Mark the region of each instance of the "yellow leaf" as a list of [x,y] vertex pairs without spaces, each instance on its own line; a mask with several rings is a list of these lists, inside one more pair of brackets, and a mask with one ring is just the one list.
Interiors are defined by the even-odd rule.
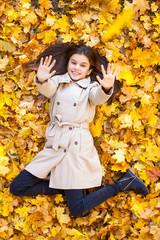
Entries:
[[6,153],[4,149],[4,147],[0,142],[0,156],[2,157],[6,155]]
[[0,71],[5,71],[5,69],[9,62],[9,59],[6,55],[2,58],[0,58]]
[[139,162],[135,164],[134,167],[135,168],[139,171],[141,171],[141,170],[146,168],[145,164],[141,163],[139,163]]
[[117,171],[125,172],[130,168],[129,164],[125,163],[127,162],[123,162],[121,163],[116,163],[112,166],[111,167],[112,171],[116,171],[119,172]]
[[46,19],[46,23],[50,26],[53,26],[56,21],[56,20],[55,16],[52,16],[48,14]]
[[121,113],[123,114],[119,115],[118,120],[119,120],[121,124],[120,126],[121,130],[123,128],[129,127],[132,127],[132,120],[130,115],[129,114]]
[[21,20],[23,25],[26,26],[30,23],[30,24],[34,24],[33,25],[37,23],[38,19],[36,15],[32,10],[31,12],[28,12],[30,13]]
[[2,166],[1,165],[1,161],[0,163],[0,176],[4,176],[11,171],[10,170],[8,167]]
[[16,49],[15,45],[9,42],[4,41],[0,40],[0,51],[4,52],[2,51],[6,52],[9,51],[7,52],[12,52],[16,50]]
[[100,119],[96,119],[98,120],[95,120],[95,124],[94,125],[93,120],[90,125],[90,130],[93,137],[99,137],[101,135],[102,129],[102,121]]
[[47,10],[48,9],[52,9],[53,6],[52,5],[50,0],[40,0],[38,1],[39,3],[41,8],[43,9],[43,8]]
[[115,112],[118,105],[118,103],[111,103],[113,104],[106,106],[108,105],[102,105],[101,110],[104,111],[106,116],[110,116],[111,114]]
[[26,221],[21,221],[15,225],[15,229],[19,230],[20,231],[25,235],[27,236],[31,227],[32,223],[30,221],[30,223]]
[[120,149],[113,151],[116,153],[111,157],[118,160],[115,161],[118,163],[123,163],[125,161],[125,157],[122,150]]
[[52,236],[55,237],[57,233],[56,228],[53,226],[51,230],[51,234],[48,236]]
[[69,223],[71,219],[70,219],[69,215],[65,214],[64,213],[64,208],[62,207],[59,207],[55,208],[57,216],[57,218],[58,220],[61,225],[64,224],[68,224]]
[[68,17],[66,15],[62,15],[61,18],[60,17],[57,21],[59,30],[61,31],[59,32],[65,32],[66,34],[67,27],[70,27],[69,20],[68,22]]
[[134,7],[134,11],[139,11],[140,14],[144,14],[144,13],[147,9],[151,9],[150,8],[149,4],[147,0],[134,0],[133,3],[135,6]]
[[138,211],[139,216],[143,219],[151,219],[151,218],[159,213],[159,211],[155,209],[151,206],[150,205],[146,207],[145,207],[143,211]]
[[63,43],[66,43],[71,41],[72,37],[70,34],[62,34],[61,36],[63,39]]
[[131,85],[132,84],[134,83],[134,78],[132,72],[129,70],[123,70],[125,71],[121,71],[119,74],[119,78],[125,79],[127,84]]
[[43,40],[43,43],[46,44],[50,43],[55,41],[56,37],[56,32],[52,30],[47,30],[49,31],[45,31],[45,36]]
[[34,114],[30,113],[26,114],[25,114],[24,118],[26,119],[24,120],[31,121],[32,121],[38,118],[39,117]]
[[129,8],[127,8],[123,10],[121,14],[119,14],[114,22],[109,27],[105,32],[102,32],[102,41],[105,42],[112,38],[114,35],[118,35],[121,31],[122,28],[126,25],[130,23],[133,16],[133,8],[132,6]]
[[63,196],[61,194],[57,194],[54,200],[57,204],[64,201]]
[[156,183],[155,186],[155,191],[157,191],[155,192],[160,191],[160,183]]
[[8,19],[11,23],[14,19],[15,22],[17,20],[19,16],[18,11],[17,13],[14,9],[10,9],[10,10],[6,12],[6,16],[8,16]]
[[5,156],[6,154],[4,150],[2,145],[0,143],[0,176],[5,176],[10,170],[8,165],[9,163],[9,158]]
[[30,207],[26,207],[24,204],[24,206],[20,208],[16,208],[15,211],[15,212],[19,214],[19,217],[27,217],[29,213],[28,214],[29,208]]
[[153,24],[158,25],[160,25],[160,14],[156,12],[155,15],[157,16],[153,18]]

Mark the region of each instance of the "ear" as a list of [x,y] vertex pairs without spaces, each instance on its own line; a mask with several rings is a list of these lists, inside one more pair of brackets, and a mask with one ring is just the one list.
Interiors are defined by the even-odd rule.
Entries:
[[89,69],[87,74],[89,77],[90,73],[91,75],[92,69]]

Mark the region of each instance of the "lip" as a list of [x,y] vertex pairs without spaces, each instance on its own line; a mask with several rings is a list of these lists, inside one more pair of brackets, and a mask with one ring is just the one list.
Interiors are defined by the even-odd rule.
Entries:
[[80,75],[80,73],[75,71],[72,71],[72,74],[76,75]]
[[79,76],[80,74],[81,73],[75,72],[70,72],[75,76]]

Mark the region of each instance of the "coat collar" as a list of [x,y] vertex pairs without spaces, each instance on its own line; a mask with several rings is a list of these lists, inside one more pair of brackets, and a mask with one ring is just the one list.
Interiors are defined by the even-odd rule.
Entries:
[[[83,88],[87,88],[91,81],[90,77],[87,77],[87,78],[79,80],[80,81],[75,81],[75,83],[82,87]],[[73,82],[68,73],[68,72],[66,73],[65,74],[60,76],[60,81],[58,82],[62,83],[65,83],[74,82],[74,81]]]

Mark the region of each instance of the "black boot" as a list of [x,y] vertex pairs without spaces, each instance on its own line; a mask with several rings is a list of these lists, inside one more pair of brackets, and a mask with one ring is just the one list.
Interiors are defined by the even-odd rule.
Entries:
[[119,191],[122,192],[133,191],[138,194],[139,194],[139,193],[144,195],[145,197],[148,193],[149,195],[149,191],[145,185],[133,172],[133,170],[129,169],[131,170],[129,170],[122,176],[116,181],[118,188]]

